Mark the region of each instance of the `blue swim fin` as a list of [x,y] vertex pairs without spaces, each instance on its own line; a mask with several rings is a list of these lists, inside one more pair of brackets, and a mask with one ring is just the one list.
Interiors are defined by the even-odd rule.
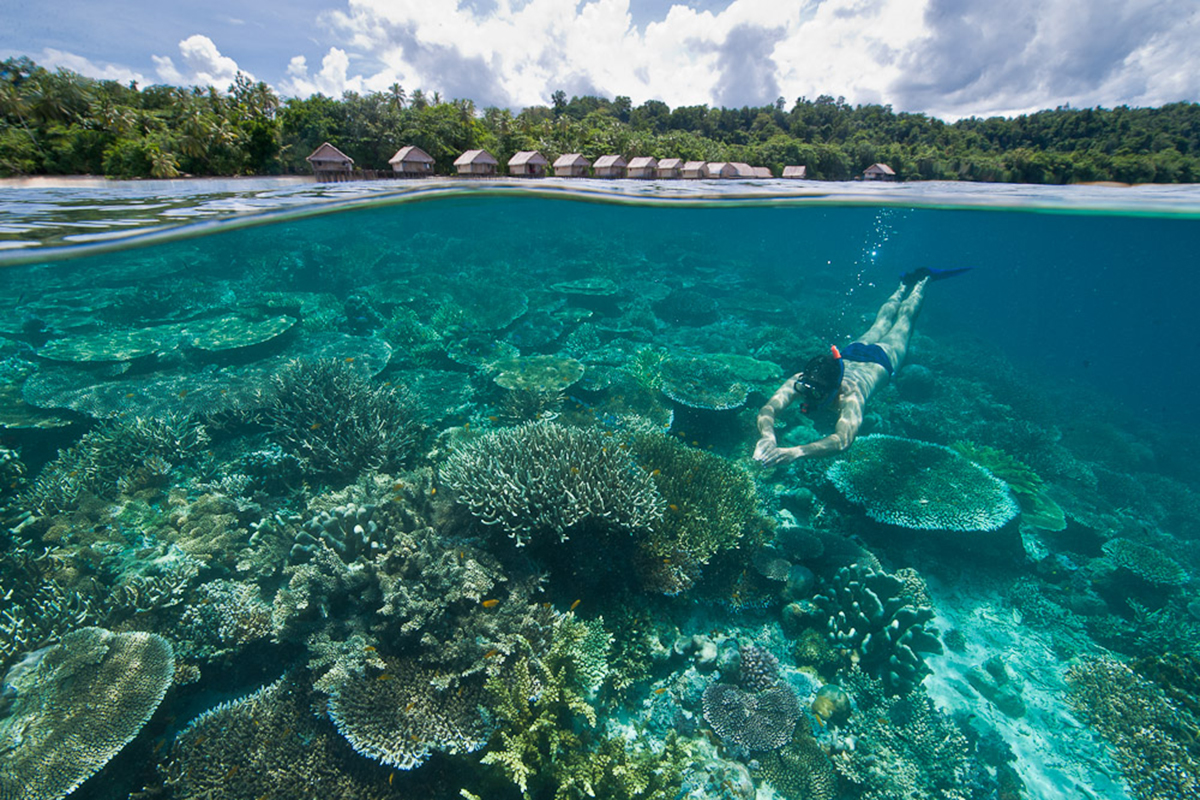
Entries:
[[970,267],[947,269],[939,269],[922,267],[908,272],[901,276],[901,280],[904,285],[909,285],[914,284],[925,278],[929,278],[931,282],[951,278],[969,271],[974,268]]

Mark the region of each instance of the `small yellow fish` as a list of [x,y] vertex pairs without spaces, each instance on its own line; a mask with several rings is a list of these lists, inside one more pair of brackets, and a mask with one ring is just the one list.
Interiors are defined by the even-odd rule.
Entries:
[[579,606],[582,601],[581,599],[576,599],[571,605],[569,611],[573,611]]
[[376,652],[376,648],[372,645],[368,645],[363,648],[367,652]]
[[481,605],[486,609],[490,609],[495,607],[501,602],[497,599],[488,599],[482,601]]
[[392,675],[388,673],[383,673],[376,677],[378,681],[387,681],[393,679]]
[[496,649],[492,649],[483,655],[485,659],[494,657],[500,654],[500,651]]

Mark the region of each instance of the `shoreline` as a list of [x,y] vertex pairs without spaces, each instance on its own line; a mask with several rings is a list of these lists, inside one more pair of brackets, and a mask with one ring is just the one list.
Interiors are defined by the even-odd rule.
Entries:
[[264,181],[276,182],[280,185],[316,184],[315,177],[311,175],[223,176],[184,176],[173,178],[144,178],[124,179],[93,175],[36,175],[32,176],[0,178],[0,189],[11,188],[51,189],[58,188],[96,188],[122,186],[138,186],[156,184],[186,184]]

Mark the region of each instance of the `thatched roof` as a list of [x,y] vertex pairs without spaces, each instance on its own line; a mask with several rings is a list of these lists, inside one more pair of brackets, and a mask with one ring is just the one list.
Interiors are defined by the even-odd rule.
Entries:
[[591,166],[591,162],[580,153],[570,153],[559,156],[553,163],[554,168],[562,168],[575,166],[586,167]]
[[730,166],[732,166],[737,177],[742,178],[752,178],[757,177],[756,175],[755,168],[744,162],[730,162]]
[[893,176],[895,175],[894,170],[888,165],[881,163],[876,163],[868,167],[864,172],[864,174],[879,174]]
[[806,178],[806,166],[798,166],[790,165],[784,167],[782,175],[783,178],[797,178],[802,179]]
[[762,166],[757,167],[753,167],[754,173],[754,177],[759,178],[774,178],[769,168]]
[[597,169],[611,167],[627,167],[629,163],[620,155],[605,155],[596,159],[593,166]]
[[704,168],[707,162],[701,161],[688,161],[683,165],[683,169],[688,170],[699,170]]
[[683,161],[678,158],[666,158],[658,161],[658,168],[662,170],[673,169],[681,169],[683,166]]
[[309,163],[346,162],[353,163],[353,159],[345,154],[328,142],[325,142],[317,148],[306,159]]
[[434,159],[427,153],[419,147],[410,145],[403,147],[389,160],[389,164],[396,164],[406,162],[434,163]]
[[658,168],[659,162],[654,157],[635,157],[629,161],[628,165],[629,169]]
[[540,165],[545,166],[550,162],[540,152],[534,151],[519,151],[511,157],[508,162],[508,166]]
[[483,164],[498,165],[498,161],[489,153],[486,150],[478,149],[466,151],[452,163],[456,166],[463,166],[473,164]]

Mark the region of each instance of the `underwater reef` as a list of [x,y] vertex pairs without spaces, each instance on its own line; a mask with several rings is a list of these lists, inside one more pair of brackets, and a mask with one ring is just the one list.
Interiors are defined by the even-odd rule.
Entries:
[[[1199,473],[1152,432],[1135,438],[1102,403],[1084,404],[1070,425],[1030,399],[1083,389],[1044,386],[986,346],[920,332],[897,379],[872,398],[861,436],[843,456],[768,470],[752,462],[755,412],[807,351],[820,352],[873,310],[859,297],[848,322],[817,279],[803,292],[778,275],[766,290],[743,277],[752,267],[685,245],[651,246],[579,231],[505,249],[463,233],[408,231],[401,245],[383,229],[308,238],[269,224],[228,240],[178,242],[106,255],[86,267],[7,269],[0,281],[19,305],[0,335],[0,799],[266,800],[301,797],[667,800],[850,800],[1196,796],[1200,702]],[[815,441],[832,420],[793,414],[780,425],[781,446]],[[106,277],[84,292],[75,269]]]

